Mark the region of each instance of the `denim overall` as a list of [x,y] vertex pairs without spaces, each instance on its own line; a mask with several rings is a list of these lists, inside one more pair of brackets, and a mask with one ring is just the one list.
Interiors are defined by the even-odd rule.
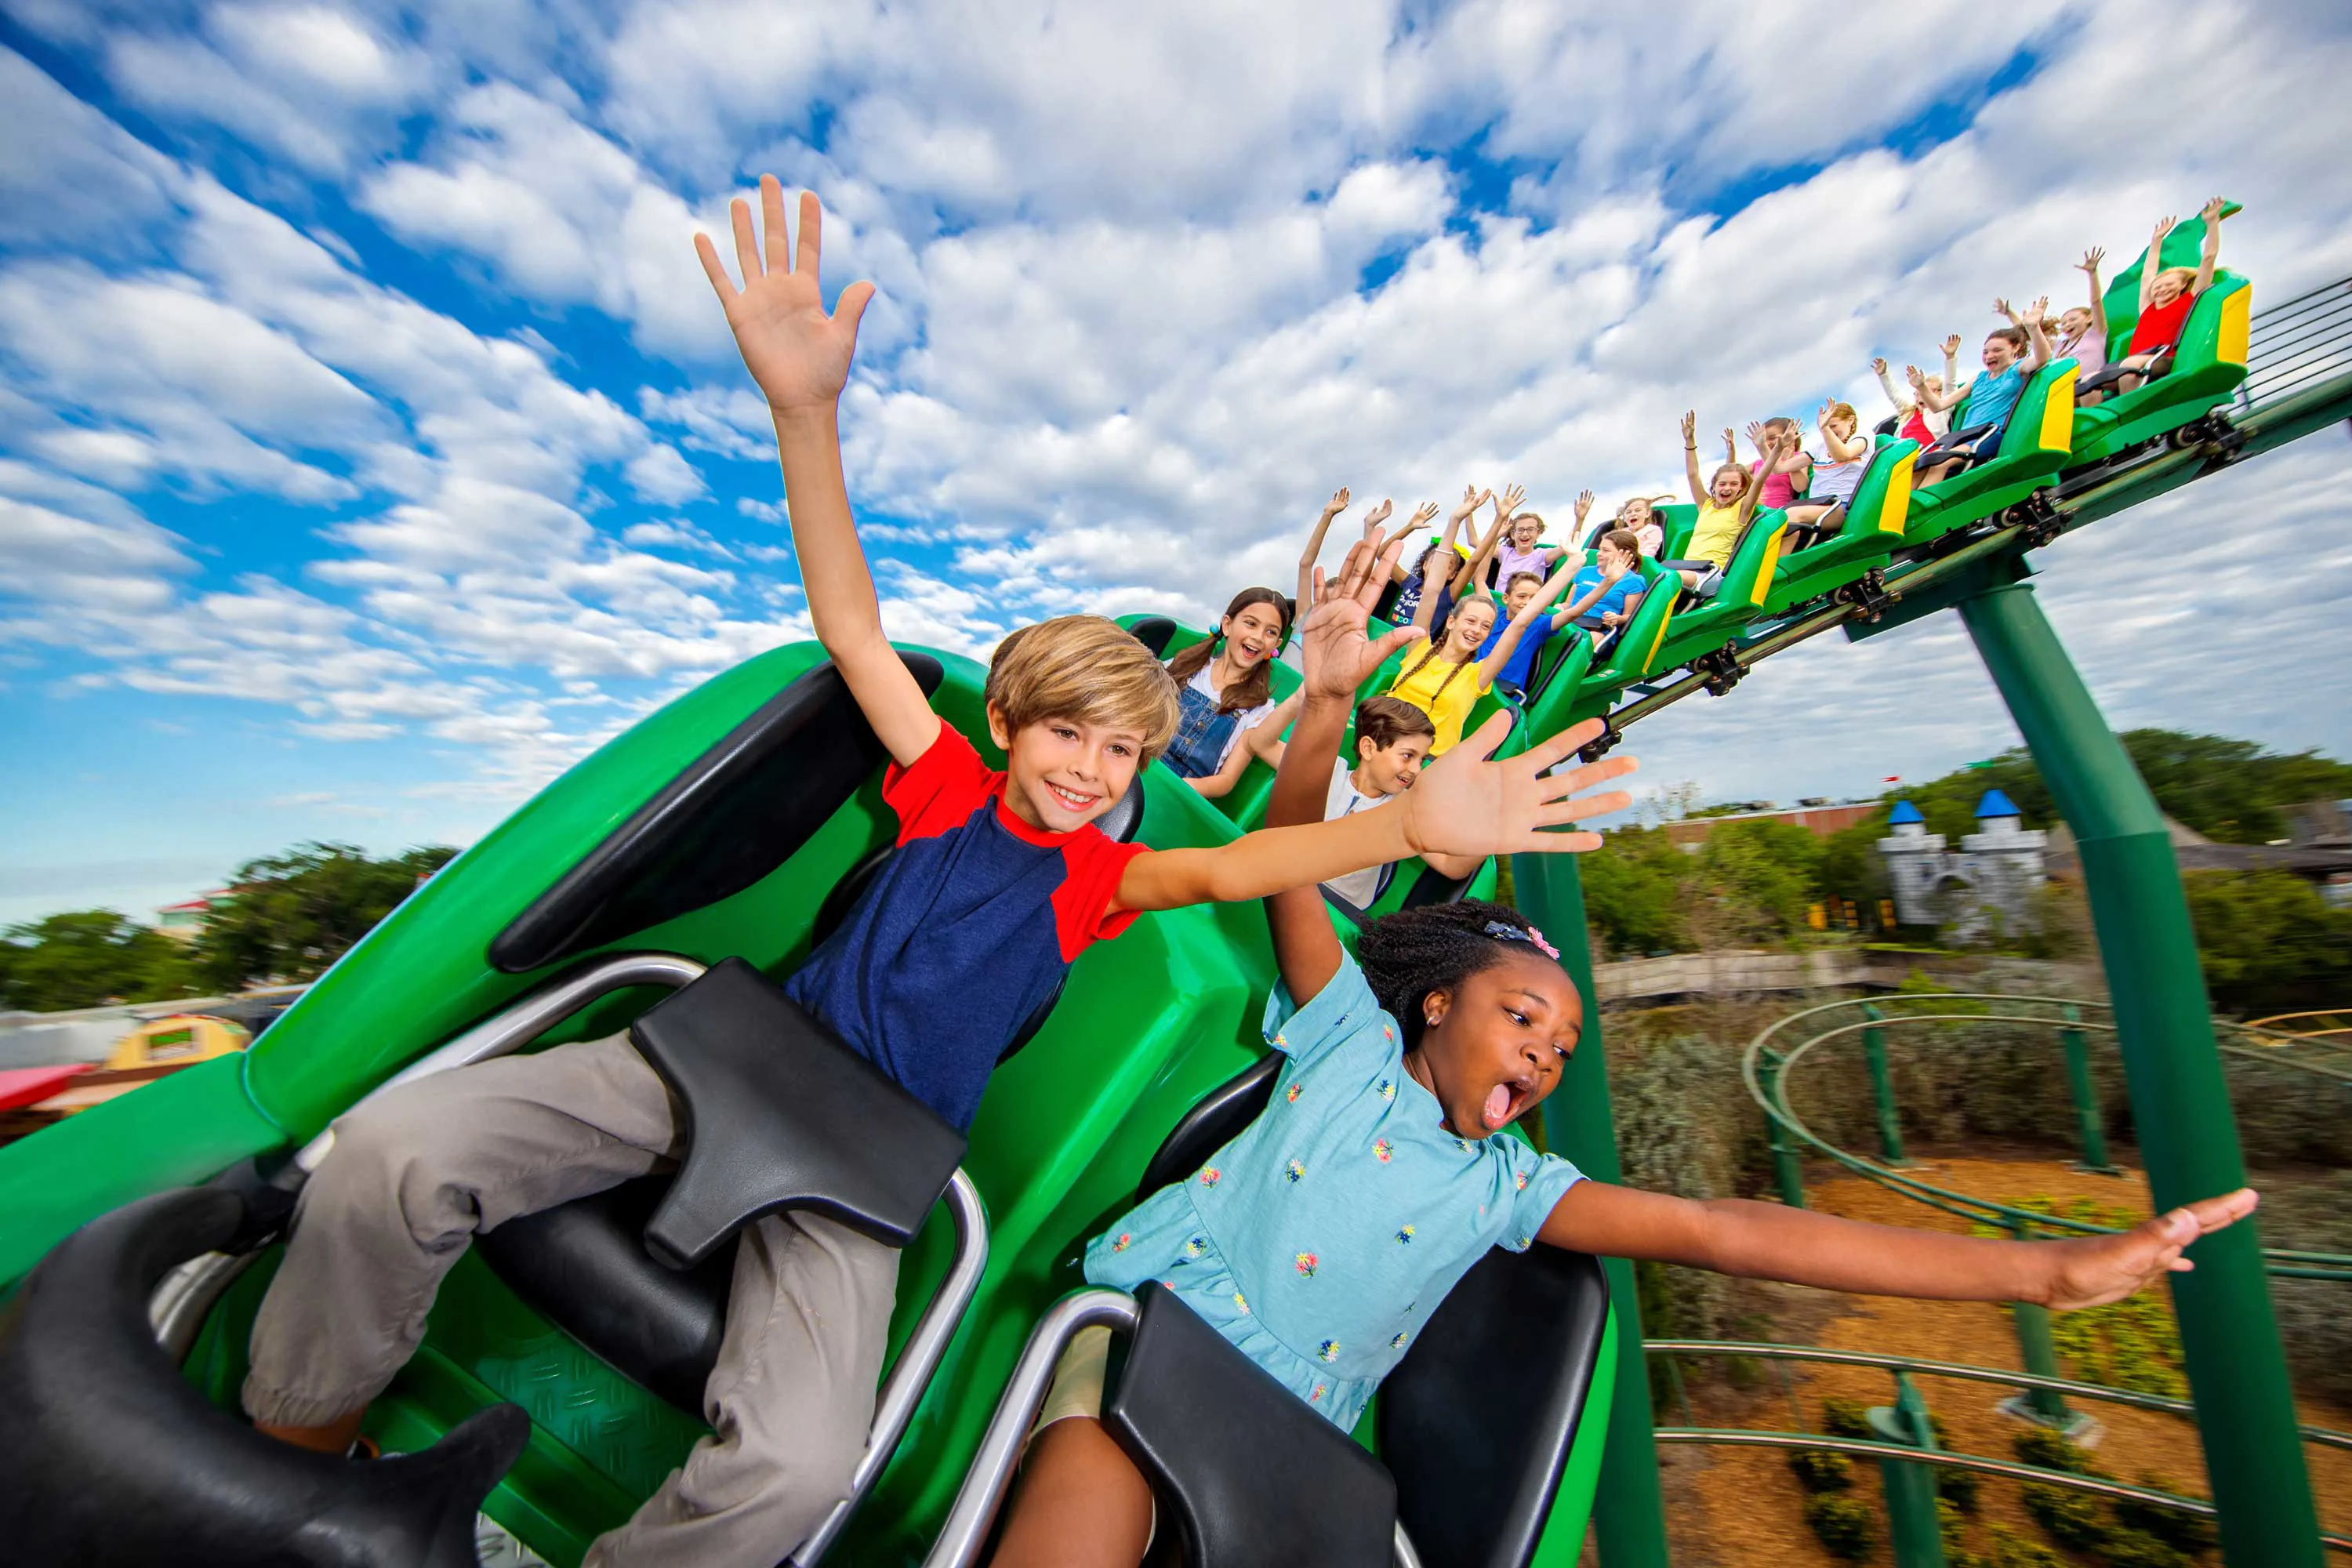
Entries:
[[1227,746],[1240,721],[1239,712],[1217,712],[1218,699],[1202,693],[1187,681],[1180,689],[1180,721],[1174,737],[1161,755],[1165,763],[1181,776],[1190,778],[1214,775],[1226,755]]

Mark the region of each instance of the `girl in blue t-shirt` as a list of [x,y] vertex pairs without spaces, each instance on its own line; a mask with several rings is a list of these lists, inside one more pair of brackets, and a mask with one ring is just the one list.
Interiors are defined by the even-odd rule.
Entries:
[[[1550,942],[1513,909],[1477,900],[1404,910],[1369,925],[1350,959],[1313,887],[1266,900],[1281,980],[1266,1007],[1265,1037],[1288,1064],[1265,1111],[1189,1178],[1151,1195],[1088,1247],[1088,1281],[1129,1289],[1156,1279],[1302,1400],[1346,1431],[1447,1293],[1489,1247],[1546,1245],[1858,1292],[2084,1307],[2119,1299],[2177,1268],[2189,1243],[2252,1210],[2251,1191],[2210,1198],[2113,1236],[2024,1244],[1872,1225],[1747,1199],[1697,1202],[1592,1180],[1505,1131],[1557,1088],[1580,1037],[1584,1005]],[[1099,1425],[1107,1330],[1075,1342],[1046,1399],[995,1563],[1139,1563],[1154,1530],[1152,1496],[1139,1471]],[[1362,632],[1375,594],[1360,547],[1301,628],[1307,694],[1267,815],[1268,827],[1318,820],[1354,690],[1380,657]],[[1543,771],[1599,732],[1593,721],[1526,753],[1525,788],[1542,791],[1555,825],[1623,807],[1625,795],[1561,798],[1632,770],[1619,758],[1546,779]],[[1595,834],[1531,833],[1528,850],[1597,847]],[[1464,749],[1488,753],[1507,731],[1490,722]]]

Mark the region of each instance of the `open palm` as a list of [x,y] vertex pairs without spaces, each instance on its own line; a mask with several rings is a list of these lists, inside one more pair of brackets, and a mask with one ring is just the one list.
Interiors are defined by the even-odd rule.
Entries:
[[1353,544],[1337,578],[1326,579],[1318,568],[1314,587],[1314,605],[1298,627],[1305,694],[1310,699],[1330,699],[1351,703],[1358,689],[1395,650],[1425,635],[1421,627],[1401,627],[1374,641],[1366,633],[1370,610],[1385,584],[1412,530],[1408,527],[1384,544],[1372,538]]
[[1601,734],[1601,721],[1590,719],[1515,757],[1488,760],[1508,733],[1509,715],[1498,712],[1424,771],[1402,798],[1407,838],[1418,855],[1441,854],[1474,858],[1525,852],[1576,851],[1599,847],[1597,834],[1546,831],[1570,823],[1626,808],[1631,797],[1622,790],[1576,799],[1579,792],[1635,771],[1637,764],[1631,757],[1614,757],[1546,777],[1546,772]]
[[744,285],[738,289],[708,235],[696,235],[697,252],[720,301],[748,368],[774,411],[832,406],[846,383],[861,317],[875,290],[870,283],[857,282],[844,289],[832,316],[824,311],[820,289],[821,206],[813,191],[802,194],[797,256],[789,251],[781,184],[772,175],[761,175],[760,185],[765,238],[764,258],[747,203],[739,198],[730,204],[733,236]]

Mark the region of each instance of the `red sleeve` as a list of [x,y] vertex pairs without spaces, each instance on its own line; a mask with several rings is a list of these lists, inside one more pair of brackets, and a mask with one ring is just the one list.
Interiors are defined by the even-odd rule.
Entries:
[[989,799],[1000,776],[989,770],[971,742],[943,719],[938,734],[926,751],[911,765],[890,764],[886,771],[882,793],[884,801],[900,819],[899,844],[948,832],[970,819],[974,810]]
[[[1066,869],[1065,883],[1052,896],[1060,950],[1066,962],[1073,962],[1092,942],[1115,938],[1131,924],[1140,910],[1111,908],[1126,868],[1139,856],[1150,852],[1146,845],[1119,843],[1089,826],[1063,847]],[[1141,787],[1139,779],[1129,787]]]

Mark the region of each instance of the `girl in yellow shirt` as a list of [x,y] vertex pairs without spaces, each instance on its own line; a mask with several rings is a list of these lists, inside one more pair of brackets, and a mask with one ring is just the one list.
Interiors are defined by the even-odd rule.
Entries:
[[1455,607],[1441,638],[1411,660],[1387,692],[1428,714],[1436,731],[1428,754],[1436,758],[1460,740],[1465,717],[1480,697],[1491,689],[1497,672],[1504,668],[1526,631],[1566,590],[1575,569],[1583,563],[1580,552],[1566,554],[1537,595],[1515,615],[1486,658],[1479,658],[1478,650],[1495,626],[1498,606],[1483,590],[1475,591]]
[[[1687,484],[1699,510],[1685,558],[1658,563],[1662,567],[1678,571],[1686,588],[1697,598],[1712,597],[1759,500],[1762,488],[1749,469],[1734,460],[1726,460],[1702,486],[1696,443],[1696,414],[1688,411],[1682,418]],[[1781,450],[1780,433],[1770,432],[1760,437],[1765,459],[1761,470],[1769,473]],[[1729,450],[1733,433],[1726,430],[1727,446]]]

